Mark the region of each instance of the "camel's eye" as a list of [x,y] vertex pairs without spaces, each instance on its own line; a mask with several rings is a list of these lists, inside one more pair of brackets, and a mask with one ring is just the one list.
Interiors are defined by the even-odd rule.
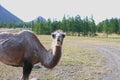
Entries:
[[54,34],[52,34],[52,38],[55,38],[57,36]]

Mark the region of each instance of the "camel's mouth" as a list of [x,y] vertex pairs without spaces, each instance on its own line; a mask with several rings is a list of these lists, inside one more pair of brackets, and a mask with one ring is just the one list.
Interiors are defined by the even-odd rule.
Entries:
[[57,46],[62,46],[61,42],[57,42]]
[[62,46],[63,38],[59,37],[56,39],[57,45],[58,46]]

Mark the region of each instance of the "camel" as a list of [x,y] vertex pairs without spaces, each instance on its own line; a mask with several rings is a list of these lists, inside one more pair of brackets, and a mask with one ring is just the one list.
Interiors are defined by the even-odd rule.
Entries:
[[65,34],[62,30],[58,30],[52,33],[51,34],[53,40],[52,42],[52,46],[50,50],[45,49],[45,48],[41,43],[37,37],[33,32],[29,31],[25,31],[27,30],[23,31],[14,34],[10,33],[0,33],[0,61],[4,63],[5,64],[17,67],[23,67],[23,75],[21,79],[22,80],[28,80],[34,64],[39,63],[39,62],[45,67],[49,69],[51,69],[55,67],[58,63],[61,57],[62,47],[63,40],[65,36]]

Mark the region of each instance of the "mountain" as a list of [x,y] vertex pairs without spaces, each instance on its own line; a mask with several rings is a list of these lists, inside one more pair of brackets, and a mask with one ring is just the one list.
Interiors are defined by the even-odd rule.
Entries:
[[10,12],[0,5],[0,22],[22,22],[22,20],[17,17]]
[[40,16],[35,19],[31,21],[36,22],[38,21],[41,22],[46,22],[46,19],[41,16]]

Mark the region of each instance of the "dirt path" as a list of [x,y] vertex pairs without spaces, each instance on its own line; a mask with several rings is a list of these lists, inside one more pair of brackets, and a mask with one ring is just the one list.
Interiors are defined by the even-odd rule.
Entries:
[[110,69],[108,73],[108,74],[103,76],[102,80],[120,80],[120,47],[116,47],[105,45],[101,45],[103,46],[98,46],[95,48],[101,52],[101,53],[105,54],[105,55],[108,60],[106,66]]
[[117,46],[103,44],[99,45],[93,44],[82,43],[77,42],[77,45],[79,43],[79,45],[88,47],[93,48],[100,52],[100,53],[104,54],[107,59],[106,64],[105,62],[105,66],[109,69],[107,74],[101,76],[101,80],[120,80],[120,47],[115,47]]

